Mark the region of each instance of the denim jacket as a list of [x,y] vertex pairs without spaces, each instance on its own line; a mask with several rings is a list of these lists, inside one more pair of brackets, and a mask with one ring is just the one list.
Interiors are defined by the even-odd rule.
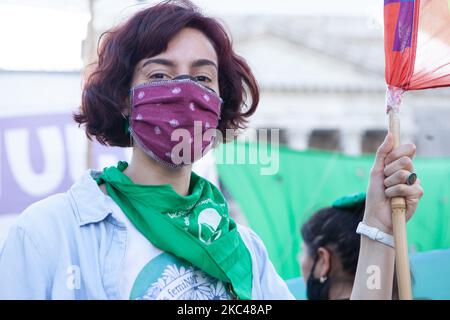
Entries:
[[[88,170],[67,192],[54,195],[33,204],[24,211],[10,230],[7,238],[0,252],[0,299],[127,299],[119,293],[119,275],[123,258],[127,249],[127,230],[124,222],[115,217],[103,194],[92,177],[96,172]],[[267,252],[260,238],[249,228],[239,225],[238,230],[251,255],[253,278],[252,299],[294,299],[285,283],[277,273],[269,259]]]

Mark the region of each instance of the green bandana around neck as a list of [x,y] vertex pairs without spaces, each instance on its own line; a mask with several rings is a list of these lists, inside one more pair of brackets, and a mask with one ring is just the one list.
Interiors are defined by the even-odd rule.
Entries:
[[251,299],[252,285],[252,263],[250,254],[238,232],[236,224],[229,216],[226,202],[221,192],[210,182],[192,172],[188,196],[182,196],[175,192],[171,185],[141,185],[133,183],[123,172],[128,165],[125,161],[120,161],[117,167],[112,166],[104,169],[102,173],[96,180],[99,185],[105,183],[107,193],[117,204],[137,229],[154,245],[162,250],[184,259],[216,278],[231,285],[236,295],[241,299]]

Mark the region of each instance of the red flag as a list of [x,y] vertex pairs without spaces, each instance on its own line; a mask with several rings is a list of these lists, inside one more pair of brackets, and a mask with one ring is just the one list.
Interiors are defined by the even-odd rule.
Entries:
[[386,81],[389,86],[399,88],[403,90],[414,90],[450,86],[450,0],[384,0],[385,50],[386,67],[385,72]]

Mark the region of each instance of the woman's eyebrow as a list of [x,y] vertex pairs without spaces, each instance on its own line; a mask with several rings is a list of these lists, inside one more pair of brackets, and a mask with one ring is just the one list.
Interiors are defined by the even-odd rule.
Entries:
[[218,70],[218,67],[216,63],[210,60],[206,59],[198,59],[200,60],[196,60],[192,63],[192,67],[198,67],[210,65],[214,67]]
[[154,64],[158,64],[170,67],[174,67],[176,66],[174,62],[170,60],[166,59],[158,58],[154,59],[149,59],[144,62],[141,68],[143,68],[148,65],[154,63]]

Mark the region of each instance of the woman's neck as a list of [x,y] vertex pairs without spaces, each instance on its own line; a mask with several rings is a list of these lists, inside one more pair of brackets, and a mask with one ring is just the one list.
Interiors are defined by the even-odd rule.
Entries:
[[332,300],[340,300],[349,299],[351,295],[353,284],[352,282],[338,282],[331,285],[329,292],[329,299]]
[[134,183],[145,185],[153,185],[170,184],[178,194],[184,196],[188,195],[192,168],[191,165],[180,167],[182,168],[173,168],[165,167],[155,161],[148,156],[138,147],[134,145],[133,150],[133,155],[128,167],[124,172]]

